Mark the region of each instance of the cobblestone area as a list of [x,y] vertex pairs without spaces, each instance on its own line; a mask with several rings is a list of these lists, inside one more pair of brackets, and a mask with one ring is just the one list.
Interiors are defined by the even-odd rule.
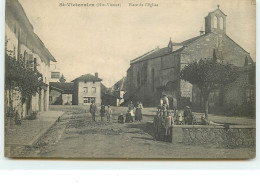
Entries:
[[255,128],[232,128],[228,129],[222,128],[183,128],[183,142],[186,144],[190,144],[195,145],[193,144],[204,145],[210,145],[218,147],[230,148],[237,147],[255,147],[255,144],[256,132]]

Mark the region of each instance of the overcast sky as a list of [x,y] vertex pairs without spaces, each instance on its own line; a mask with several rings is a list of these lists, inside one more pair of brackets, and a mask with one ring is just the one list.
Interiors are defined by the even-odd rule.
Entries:
[[[126,71],[129,67],[129,61],[157,47],[166,47],[171,36],[173,42],[179,42],[199,35],[199,31],[204,25],[204,17],[211,11],[215,11],[218,3],[221,9],[227,16],[227,34],[250,54],[255,62],[255,6],[252,0],[181,0],[174,1],[172,0],[128,1],[124,0],[102,0],[98,1],[94,0],[19,0],[34,28],[35,33],[39,36],[49,50],[57,60],[57,66],[64,75],[68,82],[82,75],[88,73],[94,74],[97,71],[105,86],[109,87],[126,75]],[[60,7],[59,2],[82,3],[121,3],[121,7]],[[130,7],[128,3],[134,3],[137,2],[151,2],[158,4],[158,7]]]

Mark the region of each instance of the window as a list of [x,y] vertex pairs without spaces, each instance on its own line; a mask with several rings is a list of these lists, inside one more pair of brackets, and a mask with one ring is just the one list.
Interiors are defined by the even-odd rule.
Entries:
[[59,79],[60,77],[60,72],[51,72],[51,78],[54,79]]
[[88,87],[84,87],[83,90],[84,93],[88,93]]
[[38,70],[37,69],[37,60],[38,59],[34,58],[34,71]]
[[83,102],[86,103],[91,103],[93,100],[95,103],[95,98],[91,97],[84,97],[84,98]]
[[152,89],[153,93],[155,89],[155,72],[153,68],[152,70]]
[[141,85],[145,84],[147,80],[147,63],[143,65],[141,69]]
[[16,48],[17,47],[13,46],[13,57],[16,58]]
[[213,22],[214,28],[217,28],[218,20],[218,19],[215,15],[214,18]]
[[91,91],[92,93],[96,93],[96,87],[92,87]]
[[220,29],[223,30],[224,28],[224,22],[223,17],[220,17],[219,22],[220,20],[219,25],[220,23]]
[[137,78],[137,86],[139,87],[141,85],[141,81],[140,74],[138,71]]

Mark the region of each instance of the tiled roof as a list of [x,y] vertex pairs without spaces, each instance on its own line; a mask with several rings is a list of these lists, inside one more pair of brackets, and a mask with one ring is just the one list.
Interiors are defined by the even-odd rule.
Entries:
[[181,44],[186,46],[187,45],[188,45],[193,42],[202,37],[206,35],[207,34],[202,34],[204,35],[197,36],[189,39],[182,42],[181,43]]
[[74,83],[70,83],[64,82],[66,83],[56,82],[50,82],[49,85],[50,83],[50,88],[55,87],[53,88],[57,88],[61,90],[62,90],[63,93],[73,93],[73,91]]
[[[170,53],[168,47],[164,47],[166,48],[160,48],[162,49],[157,48],[137,58],[131,61],[130,63],[136,63],[134,62],[144,61],[150,59],[159,57],[167,54]],[[197,40],[206,35],[208,34],[202,34],[204,35],[197,36],[184,41],[180,43],[177,43],[173,42],[173,46],[180,46],[180,48],[172,52],[177,52],[182,50],[184,48],[181,46],[186,46]]]
[[[28,18],[22,6],[19,2],[18,0],[6,0],[6,11],[10,11],[21,24],[26,27],[27,30],[29,35],[32,37],[34,44],[34,48],[35,46],[38,48],[39,52],[45,56],[50,60],[54,62],[56,62],[56,60],[45,46],[44,44],[36,33],[34,32],[33,27]],[[8,15],[7,13],[6,15]]]
[[115,91],[126,91],[126,77],[124,77],[121,79],[112,86],[112,90]]
[[83,75],[73,80],[72,82],[79,81],[101,81],[103,80],[93,75],[89,74],[84,74],[86,75]]
[[101,93],[104,94],[108,92],[108,88],[102,83],[101,84]]
[[152,52],[149,52],[143,56],[137,58],[131,61],[131,63],[133,63],[146,60],[159,57],[168,53],[169,53],[168,47],[163,48],[159,49],[159,48],[152,50]]

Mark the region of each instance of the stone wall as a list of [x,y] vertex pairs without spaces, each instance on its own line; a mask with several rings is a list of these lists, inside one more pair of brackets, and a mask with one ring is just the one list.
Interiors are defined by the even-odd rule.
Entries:
[[185,125],[177,125],[172,128],[172,143],[183,143],[189,145],[201,145],[215,147],[227,148],[246,147],[255,147],[256,141],[255,143],[256,137],[256,130],[254,126],[247,126],[242,125],[230,126],[229,128],[222,126],[215,126],[191,125],[193,126]]

